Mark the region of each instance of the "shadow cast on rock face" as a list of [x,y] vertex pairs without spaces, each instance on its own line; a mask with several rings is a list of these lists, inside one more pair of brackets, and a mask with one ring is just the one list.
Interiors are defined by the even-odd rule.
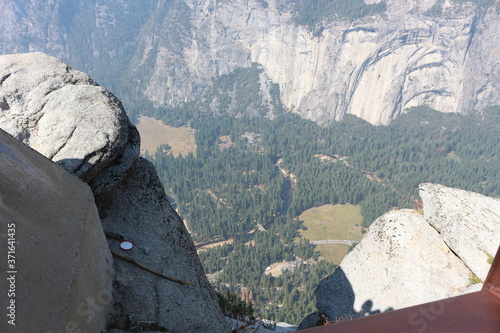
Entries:
[[[354,308],[355,300],[355,294],[352,286],[341,267],[338,267],[333,274],[320,281],[315,291],[316,303],[318,311],[309,315],[303,319],[298,328],[303,329],[316,326],[348,320],[354,319],[380,313],[383,311],[373,309],[373,300],[366,300],[358,311]],[[366,283],[372,283],[368,278]],[[384,311],[389,311],[393,308],[389,308]]]
[[136,128],[129,123],[128,126],[128,139],[122,151],[113,158],[105,162],[96,158],[96,153],[90,154],[81,159],[72,158],[61,159],[55,162],[70,172],[76,175],[90,186],[95,196],[101,194],[109,190],[119,183],[131,168],[133,163],[139,158],[140,141],[140,137]]
[[74,158],[67,158],[55,161],[54,162],[62,167],[72,174],[76,175],[77,176],[83,181],[87,183],[91,180],[82,172],[78,172],[81,170],[87,170],[91,168],[92,164],[86,160]]
[[131,162],[137,160],[138,156],[134,159],[129,158],[130,161],[122,161],[125,159],[121,154],[119,157],[97,170],[97,174],[89,173],[85,171],[95,169],[95,165],[86,159],[68,158],[54,161],[59,165],[82,180],[84,182],[88,184],[95,196],[99,195],[111,189],[123,179],[127,172],[129,172],[131,166]]

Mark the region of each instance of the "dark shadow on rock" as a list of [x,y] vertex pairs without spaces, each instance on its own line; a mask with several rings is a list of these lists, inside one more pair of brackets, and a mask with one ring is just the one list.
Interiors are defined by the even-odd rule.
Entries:
[[[381,313],[381,310],[373,310],[373,300],[367,300],[362,306],[360,311],[354,310],[355,294],[351,284],[341,267],[338,267],[333,274],[320,281],[315,291],[316,303],[318,311],[309,315],[303,319],[299,326],[299,330],[311,327],[323,325],[327,323],[332,323],[354,319],[370,315]],[[393,310],[391,307],[385,311]]]
[[131,168],[132,164],[139,158],[140,142],[140,137],[136,128],[128,122],[128,138],[120,152],[116,152],[115,156],[104,161],[102,157],[99,157],[99,154],[104,155],[103,151],[110,148],[108,147],[102,148],[102,151],[95,152],[81,158],[67,158],[54,161],[58,164],[71,173],[73,173],[90,186],[94,195],[98,195],[109,190],[119,183]]
[[81,159],[71,158],[66,158],[68,159],[63,159],[55,161],[53,162],[59,165],[72,174],[80,178],[82,181],[87,182],[90,180],[85,177],[85,174],[79,173],[78,171],[82,169],[90,169],[93,165],[89,162]]

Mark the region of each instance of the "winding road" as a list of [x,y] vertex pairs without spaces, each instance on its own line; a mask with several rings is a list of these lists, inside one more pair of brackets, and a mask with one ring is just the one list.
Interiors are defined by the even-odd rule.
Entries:
[[359,243],[359,241],[347,240],[318,240],[314,241],[310,241],[311,244],[316,244],[314,245],[321,244],[342,244],[351,245],[357,243]]

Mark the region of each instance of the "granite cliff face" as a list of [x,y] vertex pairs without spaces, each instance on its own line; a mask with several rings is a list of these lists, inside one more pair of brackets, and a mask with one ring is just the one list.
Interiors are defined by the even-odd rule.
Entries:
[[[266,77],[279,85],[283,105],[304,117],[322,123],[340,119],[347,113],[356,115],[374,124],[387,124],[407,108],[424,104],[443,112],[465,113],[500,103],[499,91],[500,73],[498,61],[500,25],[498,0],[487,7],[476,7],[474,1],[436,0],[386,1],[387,9],[384,13],[355,20],[338,17],[322,23],[312,30],[294,23],[290,6],[286,1],[276,0],[222,1],[208,0],[145,1],[140,15],[134,13],[133,3],[127,1],[111,4],[94,0],[79,5],[54,2],[42,6],[38,0],[8,1],[1,3],[0,12],[5,19],[0,25],[0,49],[3,53],[38,50],[57,55],[97,76],[105,77],[98,69],[114,70],[115,82],[120,91],[132,91],[153,101],[156,105],[175,106],[203,96],[215,76],[230,73],[237,67],[248,67],[253,63],[260,64]],[[72,45],[77,31],[84,42]],[[438,16],[429,14],[437,6],[441,12]],[[263,83],[261,93],[264,97],[269,89]],[[132,26],[127,35],[122,32],[124,26]],[[113,44],[113,38],[123,40],[124,44]],[[381,1],[371,0],[365,3],[377,3]]]
[[[391,309],[396,309],[433,301],[458,295],[470,289],[471,279],[474,275],[484,281],[490,268],[491,260],[500,245],[500,200],[461,190],[434,184],[420,184],[420,193],[424,206],[424,214],[411,210],[391,211],[378,218],[371,226],[365,238],[345,257],[340,266],[331,276],[321,281],[315,293],[319,312],[333,321],[368,315]],[[302,322],[302,327],[313,326],[318,314],[314,314]]]
[[[93,192],[90,205],[96,213],[94,223],[101,223],[108,238],[108,246],[102,254],[98,247],[90,256],[109,256],[109,248],[114,254],[113,308],[108,324],[122,330],[151,330],[162,327],[173,332],[223,332],[227,329],[214,292],[206,278],[192,241],[181,219],[171,207],[153,166],[139,155],[140,140],[136,129],[130,123],[119,101],[85,74],[72,68],[55,58],[41,53],[0,56],[0,128],[39,152],[89,184]],[[119,248],[121,239],[131,240],[136,246],[127,253]],[[142,269],[130,261],[137,262],[159,273],[177,280],[173,281]],[[74,250],[75,255],[85,257],[80,251],[89,250],[90,244],[85,244]],[[73,188],[63,189],[62,196],[72,195]],[[72,312],[77,300],[72,303],[64,303]],[[10,195],[2,185],[2,198]],[[92,264],[82,270],[94,270]],[[107,304],[111,304],[111,294]],[[60,249],[62,258],[65,252]]]
[[[204,43],[194,43],[187,50],[187,67],[194,71],[210,49],[223,54],[204,66],[206,75],[228,71],[231,67],[252,61],[261,64],[271,79],[279,84],[284,105],[304,117],[321,123],[340,119],[348,112],[375,124],[386,124],[408,107],[426,104],[442,112],[468,113],[475,107],[498,103],[499,72],[495,54],[496,45],[489,46],[491,35],[498,31],[498,14],[495,9],[483,12],[470,6],[447,3],[445,18],[432,18],[421,15],[436,2],[388,1],[387,17],[371,17],[352,22],[341,20],[325,23],[320,36],[316,37],[307,28],[293,25],[289,14],[281,12],[277,1],[268,1],[269,7],[263,10],[257,2],[231,2],[211,7],[209,2],[191,1],[195,15],[196,35],[203,34]],[[159,81],[154,75],[149,85],[156,86]],[[156,96],[149,88],[146,92],[153,100]],[[168,99],[156,99],[159,103]],[[214,14],[206,16],[211,9]]]

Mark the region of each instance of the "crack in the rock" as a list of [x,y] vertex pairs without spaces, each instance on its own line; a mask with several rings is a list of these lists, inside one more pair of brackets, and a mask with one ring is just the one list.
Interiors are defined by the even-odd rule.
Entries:
[[9,73],[0,78],[0,86],[2,86],[3,82],[13,74],[11,73]]
[[64,142],[57,150],[56,152],[48,156],[49,159],[53,159],[54,157],[55,156],[60,153],[62,149],[66,146],[72,137],[74,133],[76,130],[77,126],[75,126],[72,130],[68,138]]

